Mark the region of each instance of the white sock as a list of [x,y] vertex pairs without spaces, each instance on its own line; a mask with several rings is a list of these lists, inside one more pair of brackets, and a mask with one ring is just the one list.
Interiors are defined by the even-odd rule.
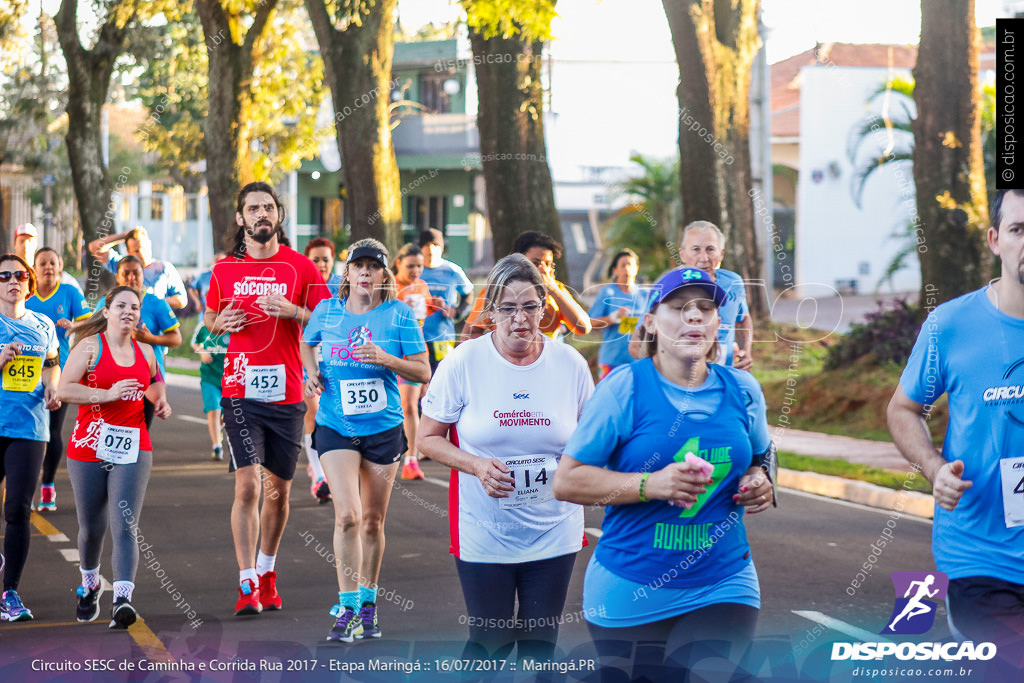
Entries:
[[312,446],[311,440],[313,435],[307,433],[304,437],[304,443],[308,460],[316,481],[325,479],[325,474],[316,451]]
[[276,556],[270,556],[265,554],[261,551],[259,551],[255,570],[257,574],[261,576],[274,570],[276,562]]
[[251,581],[256,588],[259,584],[258,574],[254,568],[239,571],[239,583],[242,584],[247,580]]
[[132,581],[121,581],[115,580],[113,584],[114,597],[115,601],[119,598],[126,598],[131,601],[133,592],[135,585]]
[[99,567],[89,570],[84,569],[80,567],[80,572],[82,576],[82,585],[88,590],[95,590],[100,584]]

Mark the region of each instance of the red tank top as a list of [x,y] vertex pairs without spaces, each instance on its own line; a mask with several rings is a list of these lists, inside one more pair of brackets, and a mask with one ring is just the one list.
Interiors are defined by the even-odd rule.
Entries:
[[100,389],[108,389],[121,379],[137,379],[142,387],[128,398],[105,403],[80,405],[76,422],[67,450],[67,457],[74,460],[94,462],[98,461],[95,454],[101,428],[104,423],[127,427],[140,428],[139,447],[142,451],[152,450],[150,437],[144,421],[143,393],[150,384],[151,374],[148,362],[138,344],[133,339],[132,344],[135,351],[135,360],[132,366],[118,366],[110,352],[105,333],[98,336],[100,347],[100,356],[95,366],[87,372],[81,383],[85,386]]

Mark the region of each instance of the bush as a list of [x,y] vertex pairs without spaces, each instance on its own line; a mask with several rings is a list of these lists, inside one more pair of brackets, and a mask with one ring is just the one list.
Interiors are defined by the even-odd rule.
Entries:
[[878,310],[867,314],[865,323],[854,324],[849,332],[836,344],[829,348],[828,356],[825,362],[825,370],[831,370],[848,366],[867,356],[873,356],[880,365],[887,362],[902,364],[908,359],[918,335],[923,321],[923,316],[920,307],[908,304],[906,300],[896,300],[890,307],[880,302]]

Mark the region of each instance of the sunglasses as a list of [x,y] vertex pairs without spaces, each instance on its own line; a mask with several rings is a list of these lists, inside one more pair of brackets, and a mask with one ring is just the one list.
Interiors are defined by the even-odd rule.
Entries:
[[18,270],[16,271],[0,271],[0,282],[4,283],[8,282],[13,278],[21,282],[24,282],[30,280],[30,274],[28,271]]

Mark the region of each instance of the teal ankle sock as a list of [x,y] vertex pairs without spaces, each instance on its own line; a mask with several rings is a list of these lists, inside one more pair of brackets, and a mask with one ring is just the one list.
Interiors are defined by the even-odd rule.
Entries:
[[377,591],[376,588],[368,588],[361,585],[359,587],[359,600],[360,604],[375,604],[375,600]]
[[359,603],[360,591],[351,591],[345,592],[339,591],[339,601],[343,608],[344,609],[351,609],[354,611],[359,611]]

